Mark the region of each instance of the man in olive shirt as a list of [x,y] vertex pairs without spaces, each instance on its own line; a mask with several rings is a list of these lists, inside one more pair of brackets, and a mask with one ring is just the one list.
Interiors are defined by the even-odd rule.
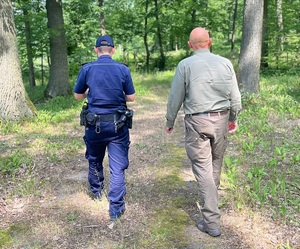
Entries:
[[195,51],[193,55],[179,62],[172,84],[167,106],[166,123],[166,132],[171,133],[179,110],[183,103],[183,108],[185,115],[185,134],[186,152],[192,164],[192,169],[200,188],[201,206],[201,211],[203,219],[197,223],[197,227],[203,232],[205,232],[214,237],[221,235],[220,218],[220,212],[218,206],[218,197],[217,190],[220,184],[220,179],[222,163],[227,144],[227,133],[234,133],[237,129],[237,118],[241,108],[241,97],[232,63],[226,58],[211,53],[209,49],[212,43],[207,30],[199,27],[192,30],[188,43],[189,47]]

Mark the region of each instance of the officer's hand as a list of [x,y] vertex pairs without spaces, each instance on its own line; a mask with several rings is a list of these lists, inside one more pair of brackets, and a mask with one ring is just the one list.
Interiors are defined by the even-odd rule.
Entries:
[[233,133],[237,130],[238,126],[237,122],[233,122],[229,121],[228,124],[228,131],[229,133]]
[[173,130],[173,127],[166,127],[166,132],[169,134],[171,134]]

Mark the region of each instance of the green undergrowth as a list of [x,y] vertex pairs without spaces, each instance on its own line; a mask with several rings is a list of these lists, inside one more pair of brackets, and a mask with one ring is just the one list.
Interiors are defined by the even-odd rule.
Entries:
[[[298,77],[286,76],[264,76],[261,81],[260,92],[243,98],[243,110],[239,117],[239,129],[235,134],[229,135],[229,144],[224,160],[221,186],[225,187],[226,194],[221,200],[220,207],[229,209],[244,210],[266,214],[277,222],[299,226],[300,201],[299,192],[300,188],[299,175],[300,155],[299,151],[300,121],[300,86]],[[36,91],[32,96],[37,96],[35,101],[38,114],[31,122],[27,121],[16,123],[0,123],[0,147],[1,151],[0,160],[1,194],[7,198],[30,196],[40,197],[51,175],[43,175],[44,165],[50,166],[54,175],[55,167],[64,167],[72,164],[72,160],[79,150],[84,150],[84,144],[82,138],[83,131],[79,125],[79,113],[83,102],[75,100],[73,96],[67,97],[59,97],[48,100],[41,100]],[[153,202],[154,214],[147,224],[149,237],[138,240],[140,248],[185,248],[188,240],[186,230],[193,222],[188,211],[195,206],[196,196],[190,196],[190,187],[182,177],[181,172],[187,159],[184,147],[175,144],[164,144],[168,151],[162,160],[158,162],[155,171],[155,194]],[[156,108],[156,101],[166,101],[173,73],[169,71],[152,75],[134,75],[134,80],[136,84],[138,108],[142,108],[150,114],[149,107]],[[19,236],[25,236],[28,231],[17,224],[10,224],[7,229],[0,231],[0,247],[9,248],[10,244]],[[141,143],[135,143],[144,154],[148,148]],[[76,216],[71,212],[66,218],[72,222]],[[183,131],[177,128],[178,133]],[[176,134],[178,138],[182,135]],[[72,167],[67,169],[72,171]]]
[[169,89],[174,75],[174,71],[165,71],[167,72],[162,72],[151,74],[136,74],[136,73],[133,75],[137,98],[141,98],[146,99],[148,97],[152,95],[157,95],[161,97],[167,96],[168,90]]
[[4,230],[0,230],[0,248],[14,248],[16,247],[12,247],[14,242],[20,240],[21,238],[23,239],[29,234],[31,229],[30,228],[28,224],[22,223],[17,223],[10,225],[9,228],[8,228]]
[[[2,179],[2,189],[8,196],[12,196],[16,195],[20,197],[41,194],[41,189],[45,186],[46,182],[39,178],[41,167],[45,164],[67,164],[72,157],[78,153],[78,150],[84,147],[82,139],[76,139],[76,131],[79,125],[79,113],[82,103],[71,97],[59,97],[47,100],[36,105],[38,112],[37,116],[32,121],[24,121],[17,123],[10,122],[4,123],[0,123],[0,133],[2,138],[0,142],[1,153],[0,158],[0,175]],[[66,129],[72,132],[66,133]],[[6,187],[7,183],[11,186]]]
[[231,189],[231,200],[238,209],[245,207],[259,210],[264,212],[273,218],[279,220],[284,223],[293,223],[299,226],[300,199],[299,192],[300,188],[299,173],[300,154],[299,152],[300,142],[299,138],[300,134],[300,89],[298,77],[282,76],[280,77],[270,77],[262,78],[260,93],[251,95],[243,99],[243,110],[239,117],[239,129],[237,133],[230,137],[232,144],[231,150],[233,154],[227,154],[224,161],[224,184]]

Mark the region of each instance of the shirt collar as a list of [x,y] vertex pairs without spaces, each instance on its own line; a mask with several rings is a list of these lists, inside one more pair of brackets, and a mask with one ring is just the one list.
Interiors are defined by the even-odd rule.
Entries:
[[195,54],[206,53],[210,53],[210,50],[207,48],[203,48],[205,49],[199,49],[194,52]]
[[99,56],[98,59],[108,59],[106,58],[111,59],[113,58],[109,55],[107,54],[106,54]]

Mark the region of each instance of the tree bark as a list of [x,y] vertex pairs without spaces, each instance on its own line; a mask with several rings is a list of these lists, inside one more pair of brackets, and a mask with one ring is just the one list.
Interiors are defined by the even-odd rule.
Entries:
[[105,24],[104,14],[103,10],[104,0],[99,0],[98,3],[98,5],[100,9],[100,33],[103,37],[106,33]]
[[230,42],[231,40],[231,51],[235,50],[234,49],[235,38],[236,30],[237,13],[238,7],[238,0],[234,0],[233,3],[234,1],[234,7],[233,22],[232,27],[231,38]]
[[17,121],[23,119],[34,117],[36,111],[34,106],[27,95],[23,84],[19,59],[15,27],[12,4],[10,0],[1,0],[0,3],[0,90],[0,120],[4,121],[9,120]]
[[163,46],[162,37],[162,33],[160,24],[159,15],[158,0],[156,0],[154,1],[155,5],[155,14],[157,29],[158,44],[160,53],[160,57],[158,61],[158,65],[157,65],[159,70],[161,71],[165,69],[166,58],[165,58]]
[[264,7],[263,22],[263,26],[262,45],[262,52],[261,65],[261,69],[267,69],[269,65],[268,61],[269,47],[269,38],[268,21],[269,11],[268,13],[269,5],[268,0],[264,0]]
[[263,0],[245,0],[244,5],[243,31],[242,36],[241,50],[238,64],[239,70],[239,80],[243,87],[246,95],[250,93],[257,93],[259,90],[260,68],[262,41],[263,12]]
[[278,31],[277,46],[278,56],[280,56],[283,51],[284,36],[283,31],[283,22],[282,5],[282,0],[276,0],[276,7],[277,23]]
[[150,56],[150,54],[148,42],[148,10],[149,2],[150,1],[146,0],[145,4],[145,8],[144,23],[144,38],[143,36],[144,42],[146,53],[146,70],[148,74],[149,72]]
[[61,0],[46,0],[47,15],[48,21],[48,26],[50,34],[50,61],[51,59],[50,68],[50,74],[48,83],[45,95],[48,97],[65,96],[71,94],[71,88],[69,80],[67,53],[66,39],[65,35],[63,15],[62,4]]
[[35,87],[36,85],[33,58],[32,48],[31,41],[31,30],[28,13],[28,6],[31,6],[27,3],[26,2],[24,7],[24,5],[22,6],[23,12],[25,19],[25,32],[26,42],[27,58],[28,64],[30,87]]

